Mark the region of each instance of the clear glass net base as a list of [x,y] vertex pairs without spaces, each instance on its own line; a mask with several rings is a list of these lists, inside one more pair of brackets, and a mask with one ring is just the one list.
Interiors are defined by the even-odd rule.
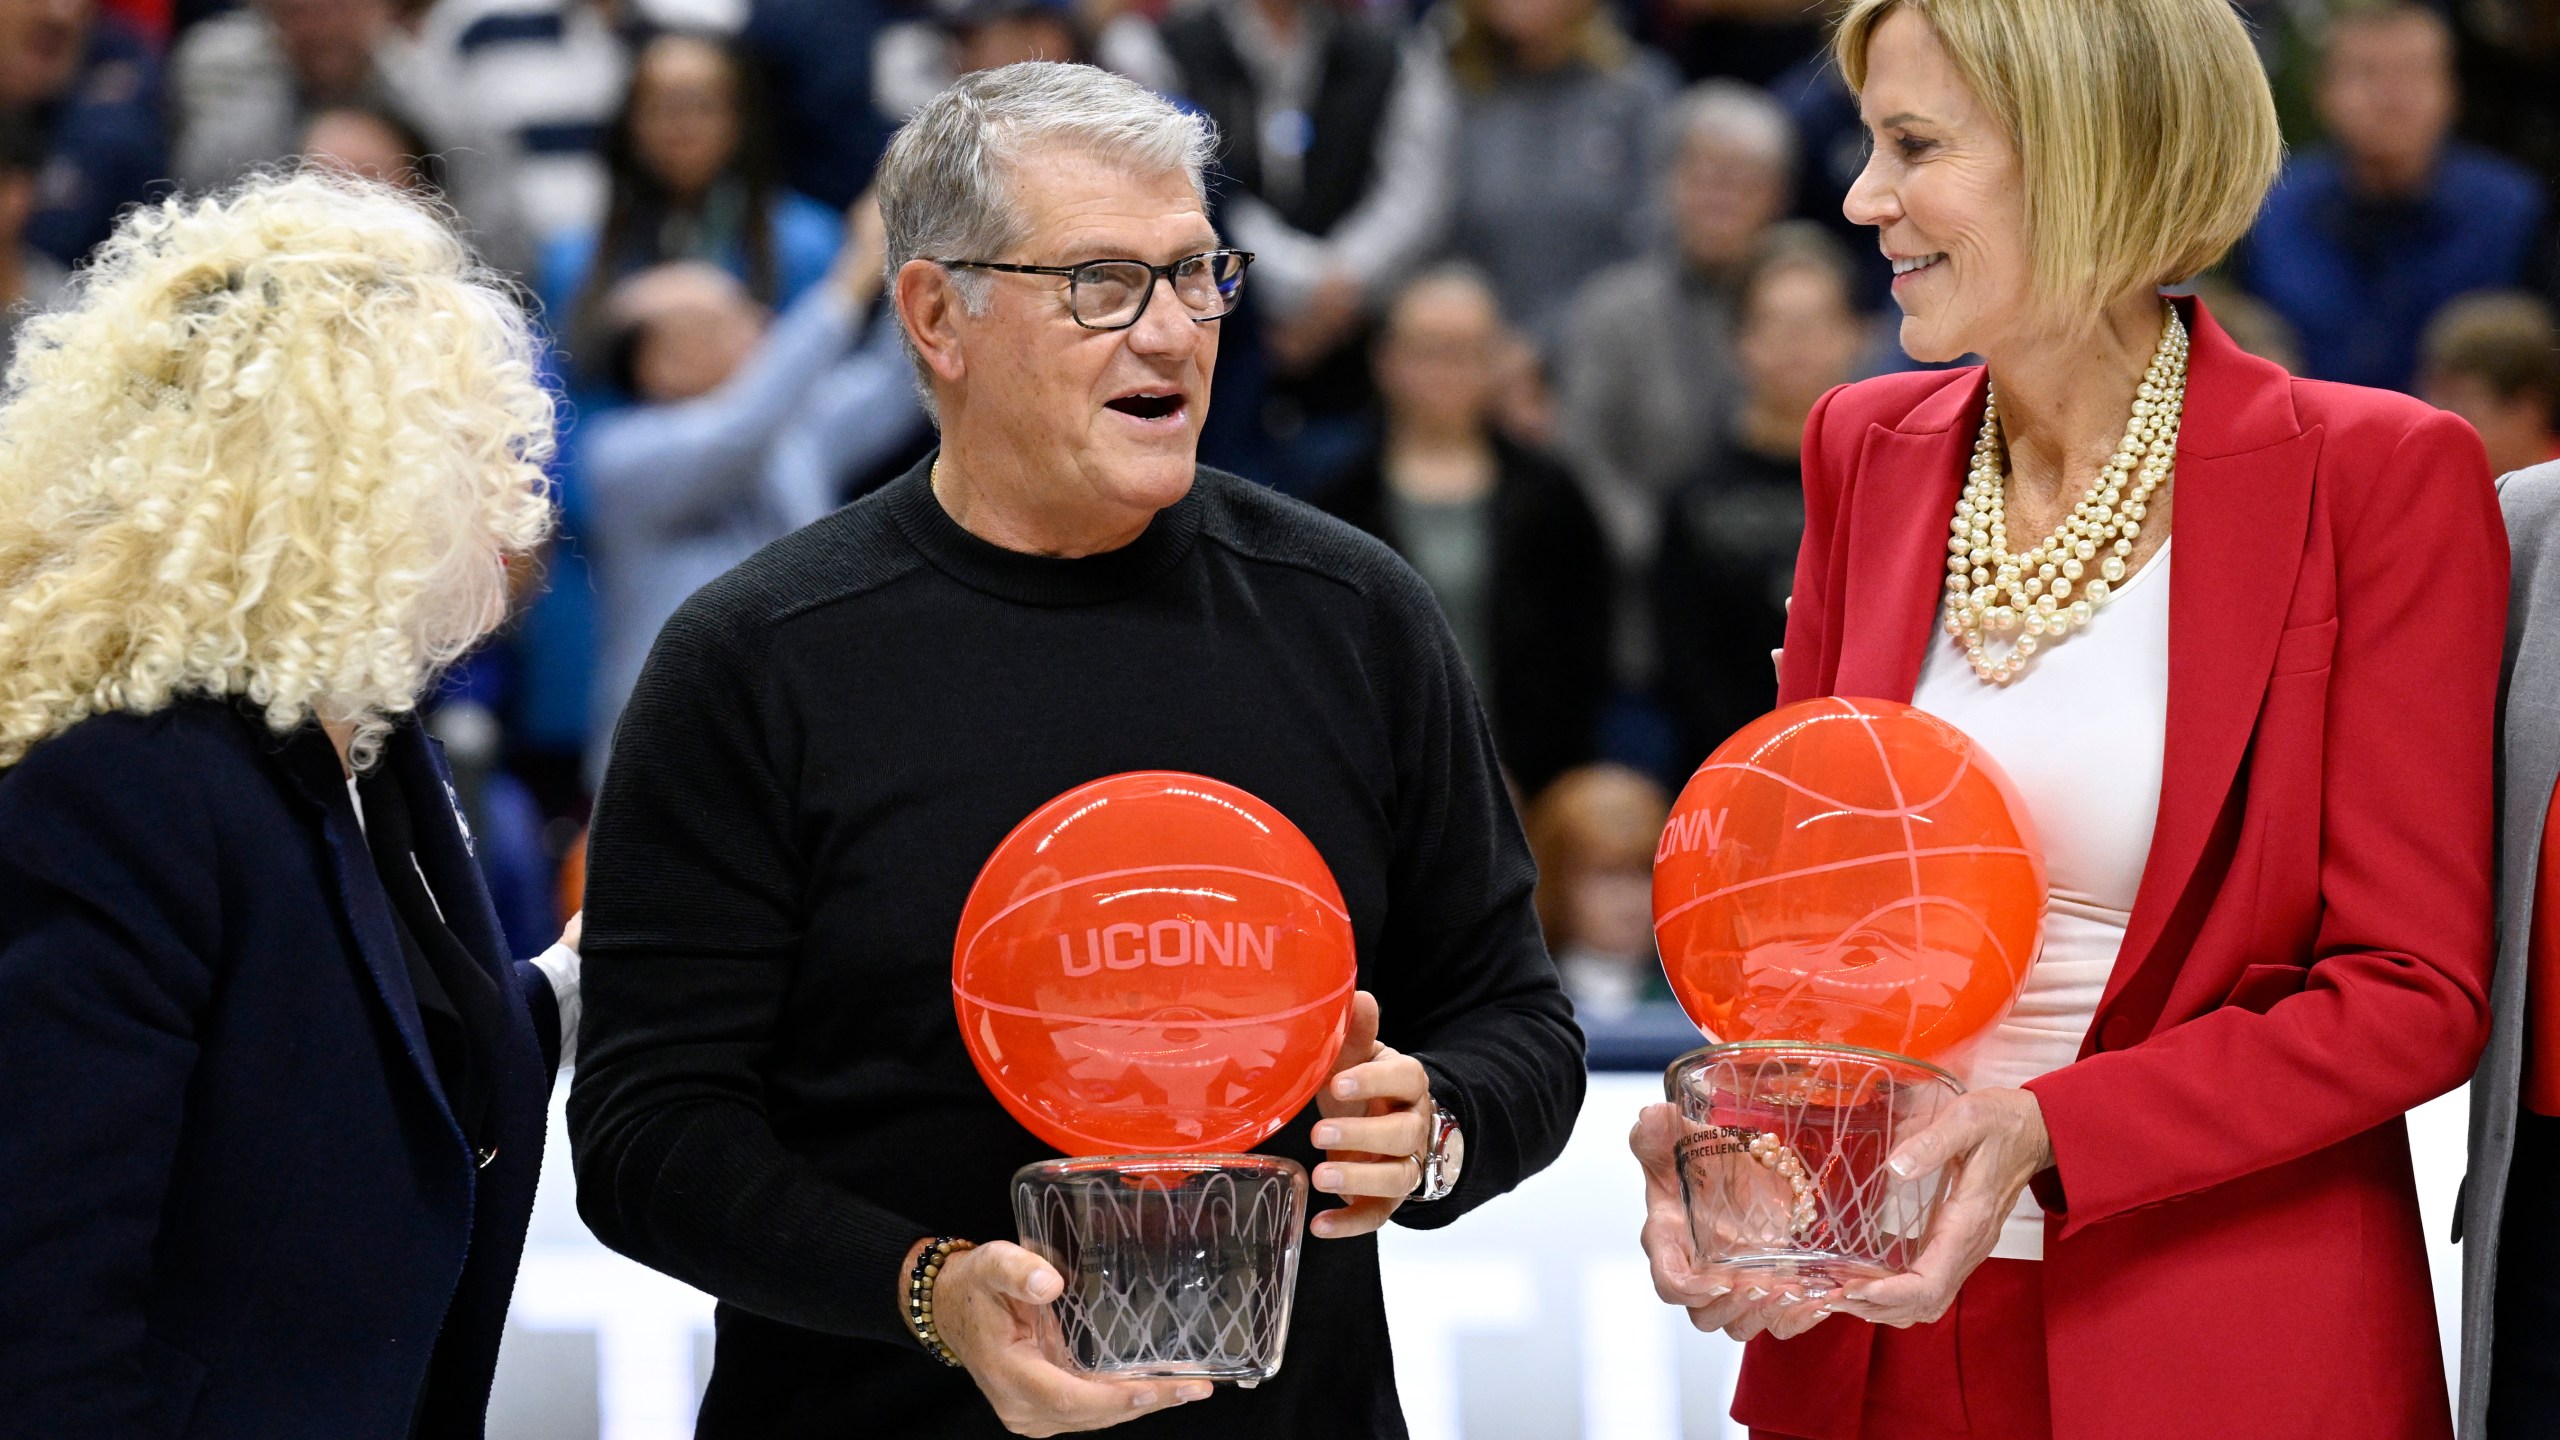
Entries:
[[1948,1182],[1944,1171],[1902,1181],[1883,1165],[1896,1146],[1925,1127],[1963,1088],[1950,1074],[1922,1062],[1877,1051],[1813,1043],[1753,1041],[1709,1046],[1676,1060],[1665,1073],[1666,1095],[1682,1114],[1679,1166],[1694,1255],[1702,1262],[1748,1271],[1773,1290],[1819,1297],[1856,1280],[1907,1271],[1917,1255]]
[[1309,1188],[1304,1168],[1287,1159],[1240,1154],[1073,1158],[1025,1166],[1013,1178],[1013,1205],[1023,1244],[1056,1265],[1066,1284],[1043,1342],[1055,1362],[1080,1372],[1126,1378],[1197,1377],[1253,1384],[1277,1374],[1284,1353]]

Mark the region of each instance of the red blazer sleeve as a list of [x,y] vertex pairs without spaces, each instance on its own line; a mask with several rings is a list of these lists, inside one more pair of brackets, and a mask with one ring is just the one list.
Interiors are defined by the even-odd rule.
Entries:
[[1849,387],[1840,386],[1818,399],[1808,418],[1801,458],[1806,518],[1793,585],[1780,667],[1779,704],[1790,704],[1827,694],[1827,678],[1837,670],[1828,613],[1836,592],[1834,573],[1838,560],[1834,553],[1839,513],[1844,504],[1847,479],[1846,463],[1855,457],[1850,437],[1828,435],[1834,403]]
[[2312,953],[2251,957],[2263,964],[2310,964],[2305,988],[2260,1012],[2228,1005],[2166,1028],[2128,1049],[2099,1052],[2026,1085],[2039,1099],[2058,1163],[2039,1183],[2040,1198],[2062,1214],[2062,1234],[2292,1160],[2377,1127],[2467,1079],[2485,1042],[2492,935],[2493,756],[2509,550],[2480,442],[2461,420],[2435,411],[2412,423],[2378,466],[2333,426],[2329,441],[2344,473],[2328,487],[2338,572],[2338,623],[2325,718],[2318,923]]

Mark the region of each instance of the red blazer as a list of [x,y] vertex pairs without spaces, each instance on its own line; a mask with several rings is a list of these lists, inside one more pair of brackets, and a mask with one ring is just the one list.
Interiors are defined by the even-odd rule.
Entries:
[[[2403,1112],[2467,1079],[2485,1040],[2492,939],[2493,752],[2509,553],[2482,446],[2463,421],[2395,393],[2300,380],[2240,350],[2195,302],[2180,301],[2194,332],[2174,494],[2175,545],[2166,746],[2157,826],[2125,942],[2077,1063],[2034,1082],[2058,1163],[2034,1183],[2048,1213],[2044,1281],[2054,1440],[2156,1440],[2159,1436],[2413,1440],[2453,1433]],[[1835,694],[1910,700],[1939,616],[1948,531],[1983,406],[1984,372],[1974,369],[1884,377],[1831,392],[1811,416],[1803,458],[1808,510],[1782,670],[1783,701]],[[1795,1342],[1754,1342],[1736,1411],[1757,1424],[1808,1437],[1856,1435],[1872,1327],[1835,1318]]]

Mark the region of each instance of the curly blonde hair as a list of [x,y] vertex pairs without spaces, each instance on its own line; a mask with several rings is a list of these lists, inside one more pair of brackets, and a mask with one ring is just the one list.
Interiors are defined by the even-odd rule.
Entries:
[[532,330],[509,288],[473,263],[441,215],[381,184],[305,171],[260,175],[212,198],[176,199],[128,213],[81,277],[69,306],[28,321],[0,396],[0,769],[92,713],[154,711],[185,695],[247,698],[279,734],[315,718],[354,726],[356,764],[369,764],[396,716],[411,710],[435,672],[467,650],[505,613],[504,559],[533,551],[552,523],[543,465],[553,451],[554,400],[538,379]]

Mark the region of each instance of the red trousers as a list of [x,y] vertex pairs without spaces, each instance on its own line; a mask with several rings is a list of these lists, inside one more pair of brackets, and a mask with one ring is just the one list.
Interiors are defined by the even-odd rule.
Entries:
[[2040,1267],[2035,1261],[1985,1260],[1967,1281],[1947,1315],[1934,1324],[1895,1329],[1837,1316],[1792,1341],[1754,1340],[1748,1345],[1732,1416],[1751,1428],[1752,1440],[2051,1440]]

